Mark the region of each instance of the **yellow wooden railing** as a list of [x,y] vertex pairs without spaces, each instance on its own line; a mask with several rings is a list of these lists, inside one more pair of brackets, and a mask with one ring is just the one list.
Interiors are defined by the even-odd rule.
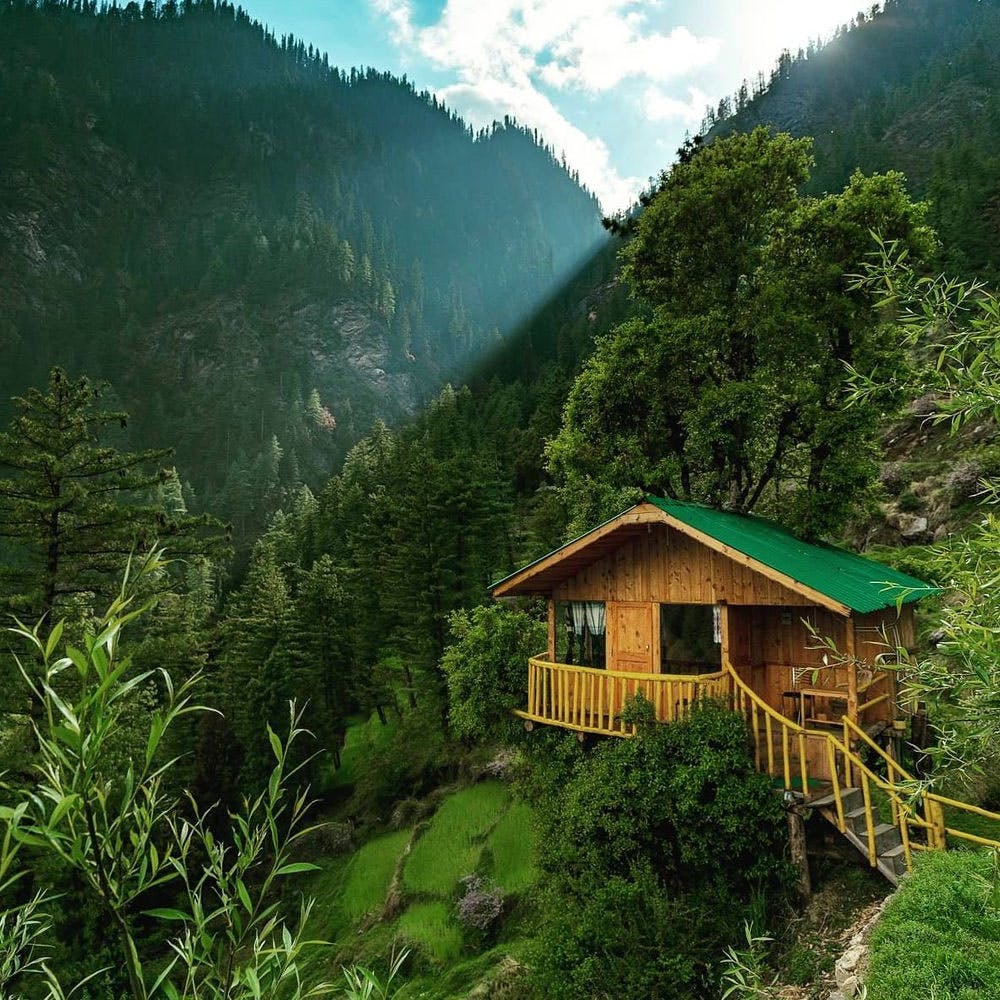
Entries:
[[634,734],[634,728],[622,719],[622,710],[627,700],[639,693],[653,705],[657,720],[670,723],[686,715],[695,703],[706,698],[725,698],[728,693],[728,681],[725,672],[697,675],[668,675],[611,671],[549,662],[539,656],[529,660],[527,710],[515,713],[527,720],[569,728],[576,731],[606,735],[627,736]]
[[975,815],[997,823],[1000,828],[1000,814],[926,789],[890,755],[881,747],[861,728],[846,717],[843,721],[845,742],[849,742],[851,737],[864,744],[884,761],[890,783],[919,810],[921,804],[926,824],[934,830],[934,846],[943,849],[947,847],[947,836],[1000,849],[1000,841],[946,826],[943,810],[946,806],[957,812]]
[[[945,826],[944,805],[999,822],[1000,814],[922,790],[918,782],[858,725],[844,716],[842,738],[829,731],[808,730],[777,712],[744,682],[730,663],[723,666],[731,682],[733,708],[745,717],[754,743],[755,761],[758,769],[782,779],[785,790],[792,790],[796,777],[806,798],[811,797],[811,782],[832,797],[837,824],[841,832],[847,832],[844,792],[849,787],[861,788],[864,811],[864,836],[871,866],[877,868],[876,827],[881,823],[875,789],[888,801],[892,824],[899,834],[907,869],[912,868],[912,851],[947,849],[947,835],[1000,849],[1000,842]],[[855,748],[863,743],[885,763],[886,774],[884,778],[867,765]],[[811,775],[809,741],[822,741],[824,754],[812,756],[826,762],[825,774]]]
[[[635,730],[621,715],[627,700],[641,693],[653,706],[657,720],[670,723],[686,716],[700,700],[723,700],[747,720],[757,769],[779,780],[785,791],[802,794],[808,801],[814,793],[830,796],[836,824],[842,832],[848,832],[845,790],[860,787],[864,811],[863,831],[850,830],[865,842],[872,867],[878,866],[876,828],[881,824],[879,795],[887,804],[893,827],[898,831],[907,868],[911,868],[913,851],[946,849],[948,836],[1000,849],[999,841],[945,826],[944,807],[973,814],[1000,823],[1000,814],[927,791],[858,725],[844,716],[841,733],[808,729],[780,713],[749,687],[728,661],[720,672],[698,675],[667,675],[610,671],[549,662],[541,656],[529,660],[527,709],[516,714],[528,721],[564,727],[580,732],[623,737],[633,735]],[[877,773],[857,751],[864,745],[884,763],[885,777]]]

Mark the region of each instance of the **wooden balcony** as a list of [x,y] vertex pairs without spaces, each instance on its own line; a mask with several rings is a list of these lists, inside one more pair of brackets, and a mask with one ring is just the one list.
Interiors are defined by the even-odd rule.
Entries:
[[639,693],[652,704],[658,721],[671,722],[683,717],[697,701],[709,698],[726,698],[731,690],[729,677],[725,671],[707,674],[672,675],[613,671],[549,662],[540,656],[529,660],[528,685],[528,709],[516,713],[528,721],[558,726],[580,732],[623,736],[632,734],[635,730],[622,719],[621,714],[627,699]]
[[[529,722],[558,726],[579,732],[624,737],[634,735],[635,727],[621,719],[626,700],[639,692],[653,705],[658,721],[671,722],[685,717],[701,699],[722,699],[747,721],[756,769],[770,776],[785,794],[808,801],[861,851],[870,863],[895,884],[902,873],[912,868],[913,852],[947,849],[949,838],[1000,849],[1000,842],[946,825],[944,809],[975,814],[1000,825],[999,814],[927,791],[856,723],[843,716],[835,731],[808,729],[778,712],[750,688],[728,662],[718,674],[674,675],[617,672],[549,662],[540,656],[529,660],[528,710],[515,713]],[[881,759],[885,774],[880,776],[861,755],[862,751]],[[869,700],[869,704],[880,704],[883,695]]]

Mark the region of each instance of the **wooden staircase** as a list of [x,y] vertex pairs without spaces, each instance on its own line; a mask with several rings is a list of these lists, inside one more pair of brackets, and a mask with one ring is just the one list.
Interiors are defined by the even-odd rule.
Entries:
[[[979,816],[1000,824],[1000,814],[929,791],[855,723],[845,716],[838,731],[811,731],[782,715],[745,684],[729,663],[724,668],[731,685],[731,705],[745,717],[753,740],[756,768],[774,777],[787,796],[821,813],[862,855],[894,885],[912,866],[914,852],[948,849],[949,838],[1000,849],[1000,841],[946,825],[945,809]],[[864,749],[870,761],[861,757]]]
[[[897,827],[888,823],[877,823],[873,829],[875,851],[873,864],[892,884],[898,884],[898,880],[907,870],[907,858],[901,834]],[[871,864],[872,860],[867,833],[867,816],[861,788],[846,788],[841,790],[841,797],[845,813],[845,828],[841,833]],[[834,826],[839,828],[835,796],[831,793],[809,801],[809,806],[817,810]]]

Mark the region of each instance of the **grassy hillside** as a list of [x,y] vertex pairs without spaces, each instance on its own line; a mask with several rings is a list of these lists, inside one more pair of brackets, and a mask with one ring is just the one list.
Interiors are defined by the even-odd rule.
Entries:
[[[317,901],[310,925],[310,936],[331,943],[311,953],[306,972],[311,980],[339,976],[340,966],[357,961],[383,967],[393,950],[405,947],[412,951],[406,967],[408,981],[403,996],[447,999],[463,996],[476,984],[499,974],[508,976],[511,966],[504,961],[524,954],[531,908],[530,894],[536,880],[534,831],[530,807],[514,801],[508,788],[497,780],[487,780],[442,794],[433,815],[415,825],[376,834],[346,856],[317,859],[324,869],[302,888]],[[484,933],[461,925],[455,904],[462,893],[462,878],[476,872],[503,890],[503,910],[495,925]],[[365,727],[360,723],[353,730],[357,737]]]

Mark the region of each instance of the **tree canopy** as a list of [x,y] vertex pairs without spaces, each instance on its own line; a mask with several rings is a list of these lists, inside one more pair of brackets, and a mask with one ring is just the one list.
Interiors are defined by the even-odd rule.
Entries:
[[0,534],[7,558],[0,570],[9,606],[33,617],[48,615],[70,598],[106,593],[132,552],[150,545],[156,539],[169,539],[175,555],[182,556],[220,550],[220,524],[212,518],[187,515],[175,471],[154,468],[172,453],[167,449],[123,451],[108,441],[111,430],[126,427],[127,414],[99,408],[103,388],[84,377],[75,378],[55,367],[44,391],[33,389],[15,400],[16,415],[0,438]]
[[926,207],[909,199],[902,174],[854,175],[844,191],[816,198],[799,194],[812,164],[810,141],[758,130],[715,141],[672,169],[634,227],[634,236],[621,252],[623,274],[640,306],[638,313],[602,339],[568,395],[561,431],[548,445],[548,460],[581,529],[616,511],[645,491],[692,499],[742,512],[767,511],[810,537],[839,530],[859,504],[874,474],[874,442],[881,418],[897,399],[887,390],[846,414],[843,406],[849,366],[867,371],[899,364],[899,340],[849,279],[872,246],[872,231],[901,242],[918,262],[933,253],[935,238],[925,222]]

